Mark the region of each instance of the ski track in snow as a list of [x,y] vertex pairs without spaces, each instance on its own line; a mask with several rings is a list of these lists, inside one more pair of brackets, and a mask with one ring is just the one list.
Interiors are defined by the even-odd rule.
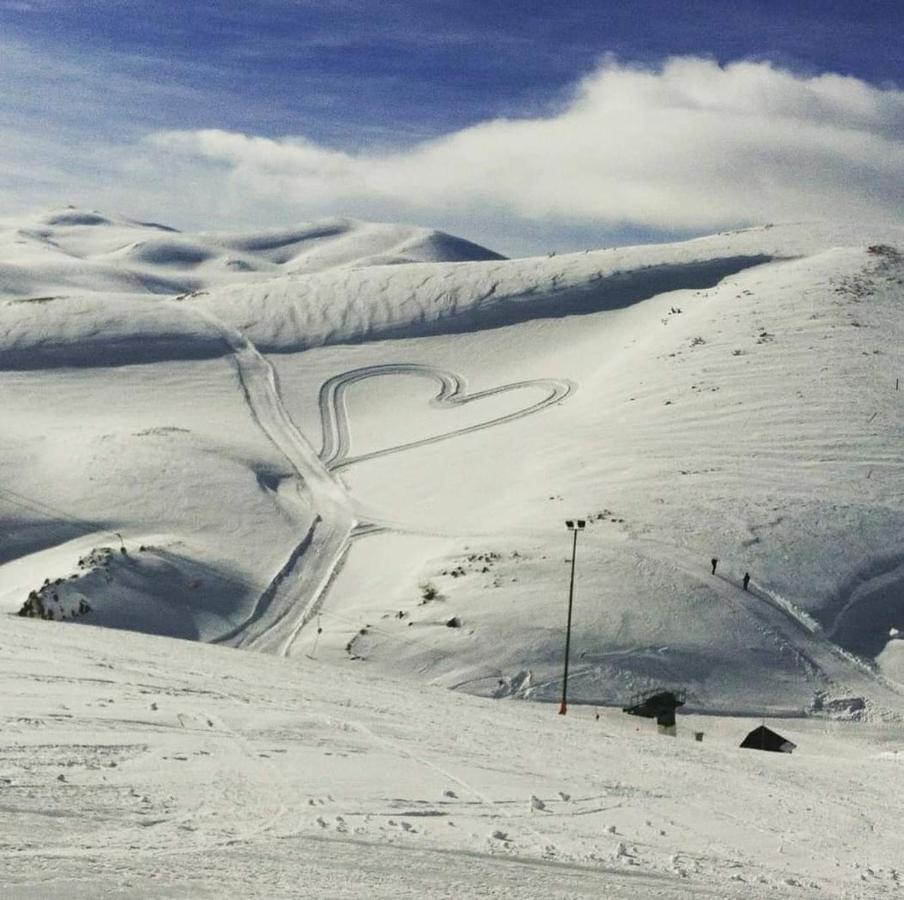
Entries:
[[263,593],[259,597],[251,614],[245,621],[225,634],[218,637],[213,643],[226,643],[241,638],[252,626],[266,615],[281,585],[289,578],[303,556],[311,548],[317,527],[321,520],[317,517],[302,541],[293,551],[285,564],[274,577]]
[[[900,719],[899,709],[904,690],[872,668],[863,660],[834,643],[811,617],[763,586],[751,581],[748,593],[781,615],[769,618],[771,627],[801,655],[814,665],[826,678],[836,697],[854,698],[861,697],[871,703],[872,713],[881,718]],[[801,646],[801,637],[808,642],[806,652]]]
[[243,335],[206,312],[192,308],[195,313],[218,329],[230,348],[247,406],[257,425],[291,465],[318,518],[258,600],[250,618],[219,640],[233,646],[286,655],[294,637],[316,612],[317,604],[345,553],[350,535],[356,523],[346,491],[324,467],[310,445],[291,419],[281,398],[277,376],[272,366]]
[[[455,373],[432,366],[417,364],[388,364],[368,366],[342,373],[327,380],[321,388],[319,400],[323,439],[320,459],[328,469],[333,470],[359,462],[392,454],[481,430],[531,415],[565,399],[574,389],[574,385],[562,379],[538,379],[513,383],[468,394],[464,379]],[[462,428],[410,442],[365,453],[355,457],[348,457],[351,437],[345,395],[350,386],[366,379],[391,375],[409,375],[433,380],[439,383],[439,391],[430,404],[439,407],[454,407],[512,391],[536,387],[546,391],[546,396],[541,400],[513,412]]]

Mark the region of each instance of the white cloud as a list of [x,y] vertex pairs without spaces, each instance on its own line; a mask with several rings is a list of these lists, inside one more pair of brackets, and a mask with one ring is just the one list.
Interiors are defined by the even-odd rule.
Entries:
[[398,152],[354,155],[317,145],[301,137],[276,140],[214,130],[163,132],[150,137],[154,148],[187,160],[199,160],[223,168],[233,202],[246,206],[259,202],[291,208],[299,216],[335,213],[449,221],[509,219],[562,225],[637,226],[668,230],[704,230],[745,223],[806,218],[834,218],[901,221],[904,216],[904,91],[878,88],[857,79],[829,74],[806,78],[765,63],[737,62],[723,67],[701,58],[674,58],[655,69],[626,66],[610,60],[578,85],[567,107],[550,118],[490,121]]
[[193,228],[263,227],[334,215],[413,222],[443,228],[512,254],[684,236],[747,224],[813,218],[904,221],[904,92],[830,74],[807,78],[764,63],[738,62],[723,67],[701,58],[672,58],[657,68],[632,67],[609,60],[579,84],[559,111],[546,117],[495,120],[413,145],[405,135],[406,149],[349,153],[296,135],[279,140],[218,130],[159,131],[159,122],[171,121],[170,106],[182,110],[181,120],[198,121],[208,107],[225,102],[220,94],[205,94],[206,75],[201,69],[184,85],[146,85],[138,78],[55,60],[9,43],[0,45],[0,73],[12,89],[0,98],[0,115],[12,123],[0,129],[0,216],[67,202]]

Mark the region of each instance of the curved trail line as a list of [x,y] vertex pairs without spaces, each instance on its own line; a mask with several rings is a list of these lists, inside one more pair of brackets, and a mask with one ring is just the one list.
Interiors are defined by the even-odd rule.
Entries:
[[300,489],[310,504],[314,517],[313,523],[305,523],[307,532],[258,600],[252,613],[246,620],[221,637],[218,642],[237,647],[286,655],[295,636],[316,613],[337,567],[346,553],[350,534],[356,524],[351,499],[344,488],[323,466],[313,448],[294,424],[283,403],[275,370],[245,336],[202,309],[187,307],[216,329],[230,348],[241,388],[252,418],[274,446],[286,459],[298,477]]
[[[329,379],[322,385],[319,400],[323,439],[319,457],[324,466],[331,471],[345,466],[445,440],[491,427],[531,415],[564,399],[575,389],[573,383],[559,379],[538,379],[512,383],[468,394],[464,379],[455,373],[436,367],[420,364],[384,364],[364,367],[339,374]],[[384,448],[352,457],[348,456],[350,444],[350,429],[345,394],[353,384],[367,379],[390,375],[409,375],[436,381],[439,385],[439,392],[430,402],[430,406],[452,408],[512,391],[528,388],[540,388],[546,390],[546,396],[541,400],[507,414],[495,417],[473,425],[402,444]]]
[[252,612],[246,620],[229,631],[213,640],[212,643],[228,643],[242,638],[249,629],[266,615],[279,589],[286,579],[290,577],[303,555],[311,548],[316,531],[321,519],[317,516],[301,543],[295,547],[287,561],[272,579],[267,587],[258,599]]

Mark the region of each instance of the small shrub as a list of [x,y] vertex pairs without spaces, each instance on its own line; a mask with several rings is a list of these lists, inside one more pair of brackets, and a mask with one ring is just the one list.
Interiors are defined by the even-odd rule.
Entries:
[[893,246],[885,244],[877,244],[868,247],[867,252],[871,254],[888,258],[896,258],[900,256],[900,252]]
[[421,605],[425,604],[440,598],[440,594],[436,586],[429,582],[420,585],[421,595],[422,596]]

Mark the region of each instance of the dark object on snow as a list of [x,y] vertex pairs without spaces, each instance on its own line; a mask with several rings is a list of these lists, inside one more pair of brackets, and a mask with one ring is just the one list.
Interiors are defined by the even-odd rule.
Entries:
[[743,590],[748,592],[748,586],[750,581],[750,577],[749,573],[745,573],[743,577]]
[[623,712],[633,715],[649,718],[656,718],[658,726],[672,727],[676,725],[675,710],[685,704],[685,696],[683,692],[668,690],[655,690],[632,700],[630,705],[623,708]]
[[461,622],[459,618],[455,617],[452,617],[446,621],[446,627],[453,628],[457,628],[461,627]]
[[761,750],[765,751],[791,753],[797,746],[762,724],[761,726],[751,731],[740,745],[741,748]]
[[711,560],[712,570],[712,574],[715,575],[718,562],[718,558],[712,558]]

